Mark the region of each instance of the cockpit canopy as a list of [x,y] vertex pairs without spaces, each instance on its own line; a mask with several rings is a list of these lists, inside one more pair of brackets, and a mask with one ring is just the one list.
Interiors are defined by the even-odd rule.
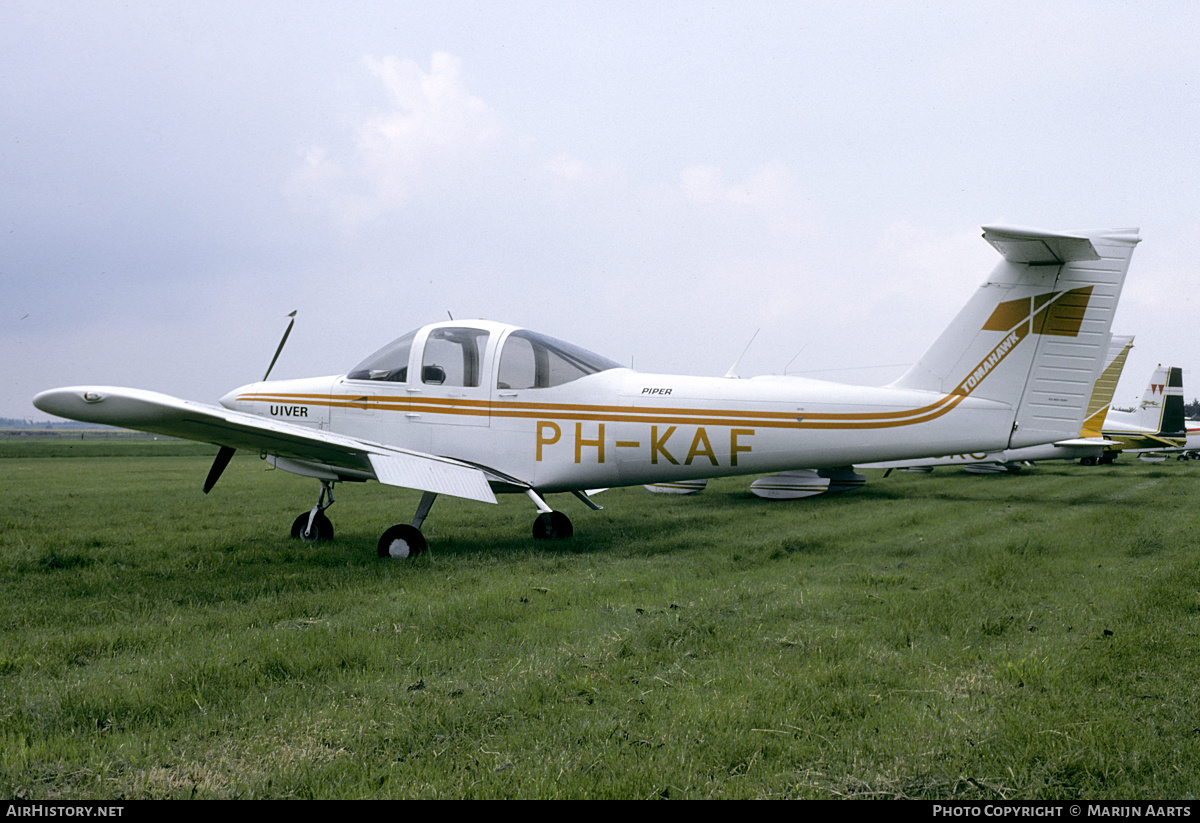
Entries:
[[438,325],[430,328],[423,337],[420,330],[408,333],[371,355],[348,373],[348,379],[407,383],[413,361],[413,346],[420,341],[419,365],[420,369],[419,382],[429,385],[476,387],[483,385],[488,379],[482,372],[491,336],[503,337],[502,346],[494,367],[494,389],[532,389],[558,386],[591,374],[620,367],[618,363],[569,343],[525,329],[509,329],[502,327]]

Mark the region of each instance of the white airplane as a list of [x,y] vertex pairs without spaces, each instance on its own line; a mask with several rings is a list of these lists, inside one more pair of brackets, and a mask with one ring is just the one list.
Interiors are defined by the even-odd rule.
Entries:
[[1177,459],[1181,460],[1188,459],[1200,459],[1200,420],[1189,419],[1185,420],[1186,430],[1186,436],[1183,454],[1179,455]]
[[557,538],[572,534],[571,520],[545,503],[546,494],[570,492],[594,509],[587,490],[809,468],[843,468],[861,462],[1018,447],[1062,439],[1077,433],[1095,372],[1106,350],[1113,317],[1134,247],[1140,241],[1136,229],[1066,233],[987,226],[982,234],[1005,258],[913,369],[887,387],[863,387],[785,376],[732,379],[638,373],[585,350],[525,329],[486,321],[434,323],[397,339],[342,376],[260,382],[235,389],[213,407],[138,389],[80,386],[45,391],[33,400],[39,409],[56,415],[211,443],[220,448],[203,488],[209,492],[237,449],[254,450],[279,468],[320,481],[317,503],[293,523],[293,537],[331,538],[333,528],[325,514],[336,482],[373,480],[424,492],[412,522],[390,527],[378,541],[379,556],[412,556],[426,549],[420,528],[438,494],[495,503],[495,492],[525,493],[537,507],[534,537]]
[[1182,369],[1178,367],[1165,367],[1160,364],[1153,373],[1138,407],[1132,412],[1109,410],[1102,427],[1103,437],[1110,443],[1096,460],[1101,463],[1111,463],[1123,452],[1142,454],[1180,452],[1186,450],[1187,430],[1184,408]]
[[1093,464],[1103,453],[1106,446],[1116,445],[1115,441],[1106,440],[1102,435],[1103,424],[1109,411],[1113,395],[1134,340],[1134,336],[1111,336],[1103,366],[1093,385],[1080,430],[1075,438],[1015,449],[930,457],[922,459],[861,464],[858,468],[919,471],[931,471],[935,468],[960,466],[972,473],[999,473],[1020,471],[1022,464],[1058,459],[1081,460]]

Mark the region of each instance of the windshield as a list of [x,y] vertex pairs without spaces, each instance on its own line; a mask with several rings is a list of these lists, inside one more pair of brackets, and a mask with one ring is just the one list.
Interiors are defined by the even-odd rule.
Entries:
[[363,361],[348,373],[348,379],[365,380],[374,380],[392,382],[407,382],[407,374],[410,354],[416,331],[413,331],[390,343]]

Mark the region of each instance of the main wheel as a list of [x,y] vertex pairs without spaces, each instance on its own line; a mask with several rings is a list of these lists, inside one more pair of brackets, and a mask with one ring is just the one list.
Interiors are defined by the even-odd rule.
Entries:
[[535,539],[563,540],[573,536],[573,527],[569,518],[563,513],[556,511],[541,513],[534,521],[532,533]]
[[382,558],[410,558],[421,554],[427,550],[426,540],[418,529],[408,524],[399,524],[391,527],[384,532],[378,543],[378,556]]
[[334,535],[332,523],[322,512],[318,512],[313,520],[311,529],[309,529],[309,520],[311,512],[305,512],[297,517],[291,527],[291,537],[311,542],[332,540]]

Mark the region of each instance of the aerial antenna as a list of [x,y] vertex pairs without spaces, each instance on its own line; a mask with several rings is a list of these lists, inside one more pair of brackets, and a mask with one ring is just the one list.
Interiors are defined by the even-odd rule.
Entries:
[[447,313],[450,320],[453,321],[454,319],[451,312],[448,310],[447,309]]
[[746,346],[724,376],[726,378],[737,378],[738,376],[735,371],[741,360],[761,329],[756,329]]
[[801,348],[787,363],[784,368],[782,373],[786,375],[788,369],[795,360],[797,359],[807,346],[807,343],[804,343]]
[[288,315],[291,319],[286,329],[270,364],[264,376],[263,381],[267,380],[282,351],[290,333],[294,325],[297,310],[294,310]]

